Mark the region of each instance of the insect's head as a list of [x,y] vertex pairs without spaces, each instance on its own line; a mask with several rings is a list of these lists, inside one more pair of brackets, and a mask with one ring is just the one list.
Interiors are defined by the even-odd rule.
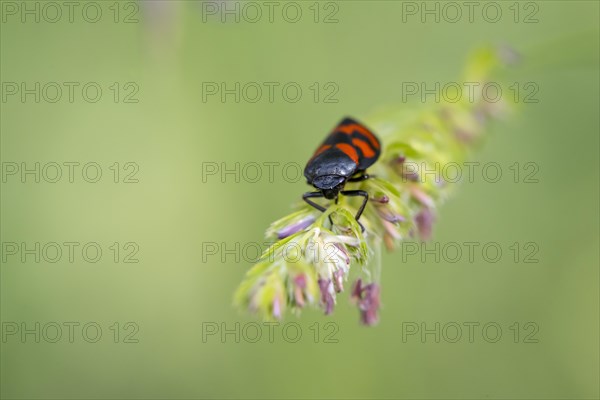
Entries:
[[323,194],[326,199],[335,199],[340,191],[344,186],[347,178],[339,175],[323,175],[313,179],[312,183],[314,187],[322,191]]

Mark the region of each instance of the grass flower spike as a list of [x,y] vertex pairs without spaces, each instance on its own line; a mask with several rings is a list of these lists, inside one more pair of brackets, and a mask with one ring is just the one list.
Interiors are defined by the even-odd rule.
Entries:
[[[235,304],[256,313],[268,320],[280,320],[288,308],[296,312],[307,306],[319,305],[327,315],[334,311],[339,292],[349,288],[350,298],[359,310],[361,323],[372,326],[378,321],[381,298],[381,268],[378,255],[383,246],[392,251],[402,240],[418,236],[425,241],[431,237],[438,207],[446,200],[455,185],[434,174],[424,174],[420,172],[437,170],[452,163],[461,163],[465,161],[469,151],[483,134],[491,121],[505,115],[511,105],[504,99],[492,102],[482,97],[470,98],[463,97],[457,101],[410,106],[405,104],[385,108],[361,119],[382,138],[383,151],[378,162],[369,169],[371,178],[358,182],[348,182],[348,189],[366,191],[369,195],[369,201],[360,219],[364,232],[354,217],[361,200],[354,197],[341,196],[336,205],[333,201],[323,213],[305,204],[298,204],[295,212],[273,223],[267,230],[267,238],[276,242],[264,252],[257,264],[249,270],[235,295]],[[516,61],[516,54],[509,49],[488,47],[476,51],[467,63],[463,81],[482,86],[492,81],[498,85],[504,66]],[[349,284],[350,274],[354,283]]]

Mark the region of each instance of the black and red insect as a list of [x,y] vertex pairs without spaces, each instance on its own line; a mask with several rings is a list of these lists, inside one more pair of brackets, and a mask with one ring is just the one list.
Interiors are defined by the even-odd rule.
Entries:
[[355,217],[358,221],[368,201],[368,192],[361,190],[343,190],[346,182],[360,181],[370,177],[365,173],[366,169],[376,162],[381,152],[381,145],[374,133],[362,124],[351,118],[344,118],[333,130],[307,163],[304,172],[308,184],[312,185],[318,190],[314,192],[308,192],[303,195],[303,200],[317,209],[323,212],[326,208],[309,199],[323,197],[330,200],[335,199],[337,204],[339,194],[347,196],[362,196],[364,199]]

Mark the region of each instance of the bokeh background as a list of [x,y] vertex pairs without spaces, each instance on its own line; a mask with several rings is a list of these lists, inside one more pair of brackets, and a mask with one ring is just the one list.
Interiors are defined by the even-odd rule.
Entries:
[[[281,12],[285,2],[277,2],[271,23],[262,1],[262,18],[252,23],[253,11],[243,2],[211,2],[214,7],[240,7],[240,22],[234,15],[210,14],[201,1],[95,2],[104,14],[96,24],[86,21],[80,12],[87,4],[79,1],[71,23],[65,14],[56,23],[21,15],[25,3],[2,1],[1,52],[2,107],[1,116],[1,154],[4,173],[14,163],[99,163],[103,174],[98,183],[87,183],[78,169],[71,184],[64,174],[56,184],[8,174],[2,182],[1,353],[1,396],[5,398],[599,398],[599,244],[598,3],[594,1],[497,2],[503,14],[496,24],[483,18],[481,2],[471,23],[465,13],[457,23],[448,22],[441,3],[426,2],[428,8],[440,7],[440,21],[406,13],[406,2],[380,1],[297,2],[303,14],[296,24],[286,21]],[[343,115],[361,116],[384,104],[401,103],[402,82],[447,82],[459,79],[467,54],[479,45],[508,43],[523,56],[511,80],[538,84],[537,103],[521,103],[513,117],[495,125],[472,161],[500,163],[506,176],[494,185],[482,179],[463,183],[454,198],[442,207],[432,240],[439,242],[498,242],[506,253],[498,263],[462,258],[457,264],[386,253],[383,260],[381,324],[373,328],[359,327],[356,309],[341,295],[334,316],[324,317],[319,310],[307,310],[299,317],[287,314],[285,322],[297,322],[303,334],[296,344],[283,339],[280,325],[270,343],[266,326],[256,344],[232,334],[206,336],[208,325],[232,330],[258,320],[231,307],[233,292],[252,263],[241,255],[207,255],[202,246],[212,242],[228,249],[261,242],[268,223],[286,214],[307,186],[301,179],[282,179],[282,164],[303,165],[326,133]],[[296,82],[304,89],[300,100],[291,104],[276,88],[274,101],[235,102],[230,94],[223,103],[217,94],[203,101],[203,83]],[[57,103],[7,95],[6,82],[41,82],[96,82],[104,91],[98,103],[88,103],[77,88],[70,103],[66,91]],[[104,253],[97,263],[86,262],[77,249],[72,263],[65,253],[56,264],[8,254],[8,242],[32,246],[53,242],[98,242]],[[402,338],[408,323],[444,326],[451,322],[497,323],[504,330],[499,341],[490,344],[477,329],[471,344],[466,327],[458,343],[416,335]],[[203,178],[207,162],[234,169],[236,164],[278,162],[272,183],[264,176],[255,183],[217,175]],[[54,344],[52,324],[37,344],[34,335],[7,334],[13,327],[34,329],[36,322],[61,324],[63,336]],[[509,249],[513,242],[538,244],[537,263],[514,262]],[[509,165],[536,162],[538,183],[513,182]],[[86,342],[80,327],[93,321],[103,329],[97,343]],[[537,325],[536,343],[524,343],[525,323]],[[123,182],[133,168],[128,162],[137,164],[136,183]],[[66,322],[80,323],[70,344]],[[518,321],[522,333],[516,344],[510,327]],[[334,82],[337,102],[323,101]],[[117,241],[121,250],[116,263],[110,246]],[[321,91],[316,102],[309,87],[316,82]],[[134,248],[137,263],[122,262]],[[324,339],[335,327],[336,344]],[[114,162],[121,175],[114,183]]]

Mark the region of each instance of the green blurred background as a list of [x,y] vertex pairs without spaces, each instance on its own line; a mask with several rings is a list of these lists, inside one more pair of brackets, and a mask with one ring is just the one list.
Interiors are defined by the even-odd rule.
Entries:
[[[598,1],[498,2],[504,16],[496,24],[486,21],[477,7],[472,23],[465,14],[457,23],[408,15],[402,1],[297,2],[303,14],[296,24],[284,20],[279,2],[270,22],[263,2],[263,17],[255,23],[207,14],[200,1],[97,2],[103,13],[98,23],[89,23],[80,14],[86,3],[78,3],[72,23],[65,14],[56,24],[13,13],[10,3],[20,8],[26,3],[2,1],[1,81],[18,83],[97,82],[104,91],[98,103],[85,102],[77,88],[72,104],[65,93],[57,103],[10,95],[1,102],[1,154],[4,173],[11,163],[99,163],[103,174],[98,183],[87,183],[77,171],[72,184],[63,176],[57,184],[9,175],[2,184],[2,221],[1,317],[5,336],[1,344],[1,396],[7,398],[599,398],[599,253]],[[536,82],[538,103],[521,104],[512,119],[495,125],[473,161],[500,163],[506,176],[494,185],[480,179],[461,185],[456,196],[441,209],[433,240],[437,242],[498,242],[506,254],[495,264],[480,258],[451,263],[411,257],[404,263],[400,252],[384,255],[381,323],[375,328],[361,328],[355,308],[341,295],[334,316],[324,317],[319,310],[307,310],[299,318],[288,314],[285,321],[299,323],[303,336],[295,343],[284,340],[279,326],[270,344],[266,326],[258,343],[207,334],[207,326],[232,329],[257,320],[232,308],[232,294],[252,262],[229,255],[207,255],[202,248],[210,241],[229,248],[262,241],[267,224],[289,212],[289,205],[308,189],[302,180],[283,180],[281,165],[290,162],[302,166],[327,132],[344,115],[361,116],[382,105],[401,102],[401,82],[446,82],[458,79],[468,53],[478,45],[508,43],[521,53],[523,62],[511,78],[515,82]],[[274,101],[235,102],[230,94],[224,103],[216,95],[202,101],[202,82],[298,82],[304,93],[297,103],[286,102],[277,89]],[[56,264],[7,254],[7,243],[98,242],[104,252],[98,263],[85,262],[77,250],[72,264],[65,253]],[[490,344],[477,329],[471,344],[465,327],[458,343],[415,335],[402,339],[407,322],[434,328],[435,323],[496,322],[503,330],[500,340]],[[236,182],[233,175],[202,177],[207,162],[234,168],[236,162],[277,162],[274,181]],[[55,343],[7,333],[13,326],[63,325],[63,337]],[[513,243],[536,242],[538,263],[513,262],[509,247]],[[536,162],[538,183],[513,183],[509,165]],[[80,328],[91,321],[102,327],[102,339],[88,344]],[[138,164],[137,183],[123,183],[127,162]],[[137,263],[123,263],[128,241],[138,244]],[[537,343],[524,343],[525,323],[535,322]],[[323,101],[328,81],[340,88],[333,103]],[[123,102],[130,81],[137,85],[136,103]],[[326,343],[327,321],[336,323],[335,343]],[[79,322],[71,344],[65,322]],[[516,344],[510,327],[518,321],[522,333]],[[125,335],[137,326],[136,343],[125,343]],[[317,82],[321,92],[316,103],[309,87]],[[110,246],[116,242],[122,248],[116,263]],[[119,183],[113,183],[113,163],[119,162]],[[120,89],[118,103],[113,100],[115,81]],[[117,344],[111,325],[120,323]],[[523,22],[533,12],[538,22]],[[138,22],[122,22],[131,13]],[[337,22],[322,22],[330,13]]]

